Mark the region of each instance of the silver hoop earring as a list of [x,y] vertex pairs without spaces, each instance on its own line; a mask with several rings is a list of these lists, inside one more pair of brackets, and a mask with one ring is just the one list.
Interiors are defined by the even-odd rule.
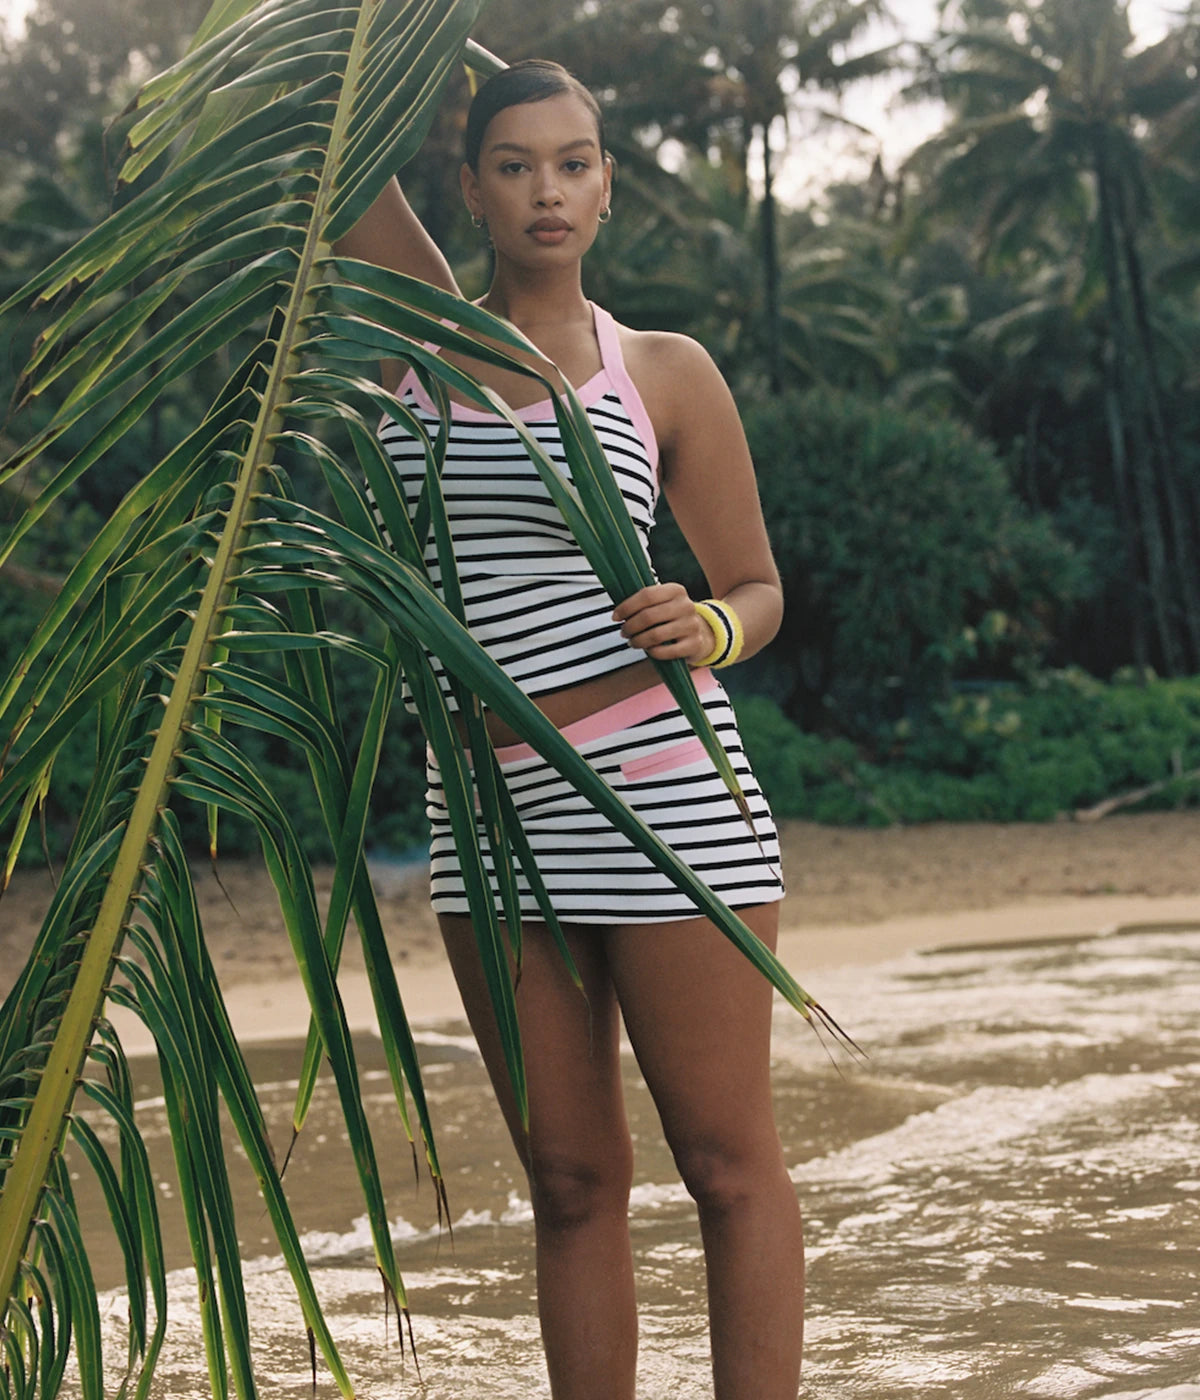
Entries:
[[605,206],[600,210],[598,217],[598,221],[603,224],[608,222],[611,219],[612,211],[610,206]]
[[484,227],[484,220],[482,216],[477,214],[471,214],[471,224],[474,229],[479,230]]

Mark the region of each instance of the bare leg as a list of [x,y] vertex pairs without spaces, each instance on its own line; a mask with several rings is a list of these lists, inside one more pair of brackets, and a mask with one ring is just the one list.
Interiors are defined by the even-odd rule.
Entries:
[[[610,966],[628,1032],[686,1186],[697,1202],[706,1259],[716,1400],[797,1400],[802,1346],[804,1281],[802,1229],[796,1194],[785,1167],[774,1120],[769,1077],[772,991],[768,982],[710,922],[695,920],[606,931]],[[777,904],[742,911],[743,918],[770,947],[776,946]]]
[[588,1001],[569,980],[561,957],[543,925],[525,925],[523,966],[517,1001],[529,1089],[530,1131],[526,1137],[514,1102],[470,923],[466,918],[442,917],[439,922],[465,1007],[515,1145],[529,1178],[535,1218],[539,1315],[554,1400],[633,1400],[635,1382],[637,1327],[628,1219],[632,1156],[619,1069],[619,1017],[600,936],[582,929],[567,932]]

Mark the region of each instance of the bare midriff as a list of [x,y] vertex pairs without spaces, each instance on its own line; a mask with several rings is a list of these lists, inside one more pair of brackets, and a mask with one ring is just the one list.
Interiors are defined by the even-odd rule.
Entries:
[[[532,697],[534,703],[558,729],[563,727],[658,684],[662,678],[651,660],[645,659],[577,686]],[[498,716],[489,711],[486,717],[487,730],[494,744],[503,746],[521,742],[521,736]],[[466,738],[464,722],[456,716],[456,724],[462,737]]]

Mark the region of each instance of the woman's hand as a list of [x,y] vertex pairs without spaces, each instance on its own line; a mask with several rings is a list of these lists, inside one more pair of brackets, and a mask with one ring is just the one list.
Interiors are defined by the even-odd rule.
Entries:
[[713,651],[717,640],[707,622],[696,612],[694,603],[682,585],[675,583],[660,583],[642,589],[622,602],[614,611],[613,619],[622,624],[621,633],[633,646],[660,660],[680,658],[693,664]]

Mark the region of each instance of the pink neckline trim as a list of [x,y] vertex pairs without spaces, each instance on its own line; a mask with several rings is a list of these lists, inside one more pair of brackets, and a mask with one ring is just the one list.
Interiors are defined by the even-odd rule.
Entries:
[[[603,367],[583,385],[576,388],[576,392],[585,408],[599,401],[611,387],[608,369]],[[528,423],[552,420],[554,416],[553,404],[548,397],[537,402],[513,409],[517,417]],[[435,406],[412,370],[409,370],[396,392],[397,399],[410,389],[417,403],[427,412],[436,412]],[[451,416],[455,421],[478,422],[493,419],[496,415],[490,411],[451,401]]]
[[[600,330],[600,308],[589,302],[593,313],[593,321],[601,351],[601,368],[584,384],[575,388],[585,408],[599,400],[610,387],[609,359]],[[398,398],[409,390],[423,409],[430,412],[436,411],[433,403],[411,368],[405,376],[396,392]],[[522,421],[535,422],[553,418],[554,411],[551,399],[547,397],[533,403],[513,410]],[[461,421],[476,421],[487,420],[495,416],[490,411],[452,401],[451,406],[452,418]],[[429,344],[426,348],[436,350],[436,346]]]
[[[575,391],[586,409],[601,400],[610,389],[617,393],[646,449],[657,487],[659,456],[656,435],[640,394],[629,375],[621,352],[616,322],[608,311],[594,303],[589,303],[602,361],[600,370]],[[410,390],[417,402],[426,412],[435,413],[436,408],[411,368],[394,393],[397,400]],[[539,422],[553,418],[553,405],[548,397],[513,411],[523,422]],[[486,421],[496,416],[489,411],[451,402],[451,417],[457,421]]]

